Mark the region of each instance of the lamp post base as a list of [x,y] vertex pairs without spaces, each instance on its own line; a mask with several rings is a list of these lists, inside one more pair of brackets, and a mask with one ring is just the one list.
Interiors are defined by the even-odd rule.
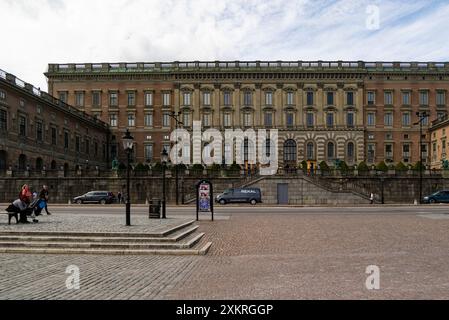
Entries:
[[130,220],[130,209],[131,205],[128,199],[126,202],[126,226],[130,226],[131,225]]

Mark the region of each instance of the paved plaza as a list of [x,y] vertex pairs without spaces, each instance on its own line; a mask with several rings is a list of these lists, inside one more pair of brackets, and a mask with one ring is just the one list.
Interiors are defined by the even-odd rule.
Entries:
[[[449,206],[411,206],[356,208],[280,208],[227,206],[217,208],[216,221],[210,222],[203,216],[198,229],[205,234],[205,241],[212,241],[212,246],[206,256],[116,255],[66,255],[0,254],[0,299],[449,299]],[[55,207],[53,220],[59,216],[74,221],[78,218],[88,223],[89,206],[76,208],[79,215],[73,213],[74,207]],[[366,268],[372,264],[380,268],[380,290],[366,289]],[[80,289],[72,290],[66,288],[66,268],[70,265],[78,266],[80,273]],[[124,223],[122,208],[96,207],[96,215],[110,214],[111,222]],[[171,208],[167,212],[181,219],[192,218],[193,207]],[[145,221],[146,208],[134,207],[133,221]],[[6,217],[1,217],[0,228],[5,227]]]

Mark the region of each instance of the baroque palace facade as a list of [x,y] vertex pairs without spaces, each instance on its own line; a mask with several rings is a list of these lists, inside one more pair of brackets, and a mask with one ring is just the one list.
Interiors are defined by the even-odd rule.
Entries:
[[70,106],[35,87],[0,69],[0,173],[17,171],[21,172],[61,170],[65,172],[79,168],[93,167],[104,168],[108,166],[109,162],[108,150],[110,133],[108,124]]
[[[177,126],[171,115],[180,113],[180,119],[185,129],[190,129],[194,120],[202,121],[203,128],[216,128],[222,131],[227,128],[275,128],[279,130],[279,166],[294,165],[306,159],[310,165],[325,161],[332,165],[337,158],[351,165],[364,161],[371,165],[379,162],[411,164],[419,160],[419,145],[421,139],[423,155],[427,162],[430,138],[427,132],[431,121],[447,116],[447,91],[449,87],[449,63],[335,61],[295,62],[275,61],[226,61],[204,62],[188,62],[49,64],[47,73],[49,93],[63,101],[108,123],[111,129],[111,158],[125,159],[120,140],[128,127],[135,139],[135,162],[158,162],[163,148],[170,149],[170,132]],[[420,137],[417,112],[425,112],[430,115],[423,120],[423,136]]]

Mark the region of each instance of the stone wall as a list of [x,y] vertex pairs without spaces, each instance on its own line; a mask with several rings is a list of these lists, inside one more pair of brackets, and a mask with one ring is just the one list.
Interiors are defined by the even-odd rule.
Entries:
[[[95,190],[105,190],[113,192],[116,195],[119,190],[124,194],[126,193],[126,178],[108,177],[42,177],[38,178],[34,177],[6,177],[0,178],[0,202],[10,202],[17,198],[22,185],[26,184],[30,185],[32,191],[39,191],[43,184],[49,185],[50,201],[54,203],[66,203],[74,197]],[[131,197],[133,203],[145,203],[146,199],[157,198],[162,198],[162,179],[159,177],[131,177],[130,182]],[[179,198],[180,204],[183,195],[186,200],[194,198],[195,185],[199,178],[193,177],[186,177],[179,180]],[[237,178],[210,178],[216,190],[222,192],[224,189],[239,186],[244,180]],[[166,178],[166,197],[168,202],[175,202],[175,178]]]
[[[382,183],[385,203],[412,203],[419,198],[419,176],[385,177],[383,183],[379,176],[357,177],[311,177],[299,175],[279,176],[255,177],[251,179],[236,177],[224,177],[208,178],[213,182],[215,195],[223,191],[227,188],[249,186],[261,188],[264,204],[277,204],[277,184],[282,183],[288,183],[289,204],[306,205],[357,204],[367,204],[369,195],[372,191],[376,196],[377,203],[381,201]],[[0,202],[9,202],[17,198],[22,185],[26,183],[30,185],[33,191],[38,191],[43,184],[47,184],[50,189],[51,203],[66,203],[75,196],[81,195],[92,190],[107,190],[116,193],[120,190],[125,193],[127,180],[123,177],[82,176],[79,177],[0,177]],[[131,195],[133,203],[144,203],[148,199],[162,197],[162,178],[155,176],[131,177]],[[179,179],[179,200],[181,204],[183,196],[186,203],[195,198],[195,184],[201,177],[184,177]],[[423,196],[438,190],[449,189],[449,179],[432,176],[423,176]],[[175,203],[175,179],[171,176],[167,181],[167,202]]]

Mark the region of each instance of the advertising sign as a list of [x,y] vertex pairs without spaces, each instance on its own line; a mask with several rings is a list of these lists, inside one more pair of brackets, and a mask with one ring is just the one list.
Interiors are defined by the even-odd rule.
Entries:
[[213,193],[213,189],[212,184],[210,181],[206,180],[201,180],[197,183],[196,188],[197,205],[196,216],[198,221],[199,219],[199,212],[211,212],[211,219],[213,222],[213,200],[214,202]]

